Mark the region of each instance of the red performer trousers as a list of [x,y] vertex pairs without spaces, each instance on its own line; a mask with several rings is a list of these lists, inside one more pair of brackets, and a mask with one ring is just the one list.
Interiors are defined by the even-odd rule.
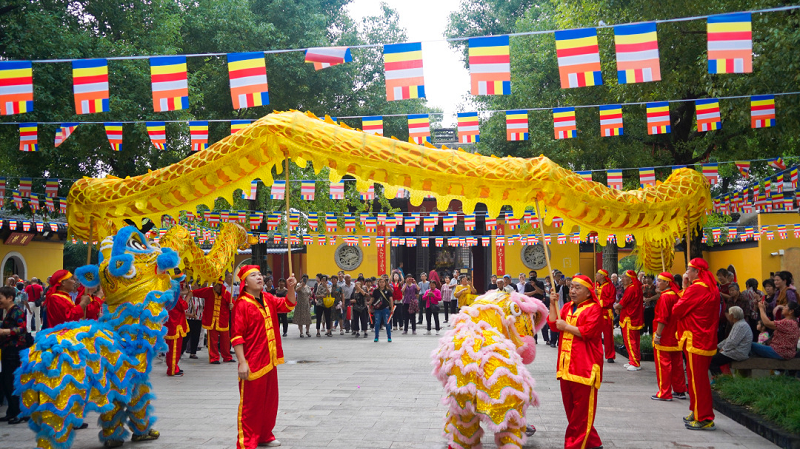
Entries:
[[564,449],[587,449],[601,446],[602,442],[593,424],[595,419],[597,402],[597,388],[575,382],[560,379],[562,398],[568,421],[565,437]]
[[709,376],[709,367],[712,356],[704,356],[685,351],[687,359],[687,373],[690,401],[690,409],[697,421],[714,420],[715,416],[713,410],[712,395]]
[[277,369],[273,368],[270,372],[255,380],[251,381],[239,380],[240,402],[238,413],[238,430],[237,449],[255,449],[259,443],[268,443],[276,439],[272,432],[275,425],[279,400]]
[[605,359],[615,359],[615,353],[616,355],[615,346],[614,335],[613,331],[614,327],[613,320],[613,313],[609,319],[610,311],[604,310],[604,314],[602,331],[603,335],[603,340],[605,351]]
[[182,351],[182,345],[183,337],[179,337],[174,339],[166,339],[168,346],[168,351],[166,356],[167,372],[167,376],[174,376],[180,369],[178,365]]
[[672,399],[672,392],[679,393],[686,393],[686,382],[684,374],[683,361],[683,353],[680,351],[666,351],[654,345],[654,351],[656,359],[655,365],[656,369],[658,388],[657,397],[664,399]]
[[628,352],[629,364],[636,367],[640,367],[640,330],[636,329],[632,329],[628,326],[621,327],[624,344]]
[[208,330],[209,356],[209,363],[220,361],[220,352],[223,360],[227,362],[233,359],[230,353],[230,335],[229,331],[224,331]]

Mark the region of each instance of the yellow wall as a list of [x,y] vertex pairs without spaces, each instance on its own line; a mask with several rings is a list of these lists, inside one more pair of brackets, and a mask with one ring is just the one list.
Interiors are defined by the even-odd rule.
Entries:
[[744,288],[744,282],[750,278],[755,278],[760,282],[764,279],[761,268],[762,264],[761,251],[757,246],[750,248],[742,248],[736,249],[704,252],[704,258],[708,263],[711,272],[715,274],[718,269],[725,268],[732,264],[735,268],[737,273],[737,279],[740,287]]
[[56,271],[63,268],[63,242],[53,241],[33,241],[26,246],[6,245],[0,243],[0,262],[10,253],[18,253],[24,261],[27,271],[19,274],[27,280],[37,276],[43,282]]
[[[767,240],[766,234],[762,234],[759,244],[761,266],[757,276],[751,276],[756,278],[760,281],[769,277],[770,272],[780,271],[784,270],[793,272],[795,277],[800,275],[797,271],[799,267],[789,266],[786,265],[783,256],[772,256],[771,253],[794,248],[800,247],[800,239],[794,238],[793,225],[800,221],[796,213],[768,213],[764,214],[759,214],[759,226],[769,226],[769,229],[773,231],[775,238],[771,241]],[[786,239],[781,239],[776,230],[777,224],[782,224],[787,225],[787,232]],[[738,271],[740,266],[734,264]],[[740,274],[738,277],[740,281],[742,277]]]
[[[553,268],[561,271],[568,276],[570,276],[582,269],[580,258],[579,245],[571,243],[568,236],[567,244],[557,244],[557,236],[559,232],[563,231],[563,228],[556,228],[549,226],[545,226],[545,233],[551,234],[551,243],[549,246]],[[492,243],[492,273],[500,275],[509,274],[513,279],[517,279],[519,273],[527,273],[531,270],[522,263],[521,253],[524,246],[517,241],[513,246],[505,245],[505,263],[506,273],[498,273],[496,263],[496,247],[494,240]],[[511,230],[504,224],[498,223],[498,226],[503,226],[505,236],[516,234],[518,230]],[[539,278],[543,278],[549,274],[547,268],[538,270]],[[538,228],[532,231],[539,233]],[[493,230],[493,236],[497,234]]]
[[[335,246],[329,245],[318,245],[317,240],[311,245],[307,245],[307,254],[305,258],[305,263],[304,272],[313,277],[318,273],[323,273],[328,275],[336,273],[341,270],[334,261],[334,253],[337,247],[343,243],[341,236],[337,236],[337,243]],[[370,247],[365,247],[360,245],[360,238],[358,243],[364,255],[361,265],[354,270],[344,272],[353,278],[357,277],[358,273],[363,273],[365,277],[378,276],[378,249],[375,243],[376,233],[362,233],[358,235],[369,235],[372,241]],[[391,250],[390,246],[385,246],[386,258],[386,265],[384,269],[387,274],[391,271],[391,261],[390,256]],[[421,243],[417,242],[418,248]]]

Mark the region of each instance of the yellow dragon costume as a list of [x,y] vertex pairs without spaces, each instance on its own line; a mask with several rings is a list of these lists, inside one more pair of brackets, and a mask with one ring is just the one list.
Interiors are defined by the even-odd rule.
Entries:
[[[187,232],[178,226],[161,240],[162,249],[150,244],[135,228],[126,228],[126,219],[138,222],[146,218],[158,223],[165,214],[177,218],[182,210],[194,212],[200,204],[212,207],[216,197],[231,198],[237,189],[247,189],[254,178],[272,185],[271,169],[281,174],[286,157],[303,167],[310,161],[316,171],[329,167],[331,181],[339,181],[345,174],[355,177],[358,190],[366,190],[372,181],[381,184],[387,197],[394,197],[400,187],[410,191],[412,205],[419,205],[427,194],[436,197],[439,210],[447,210],[450,200],[461,200],[465,213],[472,213],[478,202],[486,204],[490,216],[496,217],[503,206],[511,206],[517,218],[530,206],[541,205],[544,224],[550,224],[555,216],[563,218],[565,233],[579,225],[582,238],[595,231],[603,242],[609,234],[631,234],[636,238],[640,262],[647,271],[662,271],[662,264],[672,265],[674,239],[703,224],[711,203],[708,184],[700,173],[689,169],[678,169],[661,185],[636,191],[618,191],[585,179],[543,157],[528,159],[487,157],[458,150],[434,148],[371,135],[310,115],[294,111],[267,115],[249,127],[175,164],[132,178],[80,179],[69,191],[67,213],[70,232],[85,241],[96,241],[117,234],[105,244],[101,266],[81,271],[83,280],[91,284],[94,272],[108,295],[108,310],[102,323],[67,323],[38,337],[17,374],[17,389],[41,449],[70,447],[73,426],[80,423],[86,410],[100,411],[101,439],[111,446],[120,445],[126,434],[121,424],[127,420],[136,439],[153,438],[148,375],[153,352],[163,344],[161,329],[167,314],[163,306],[172,296],[168,276],[162,272],[183,262],[202,280],[215,280],[231,258],[237,246],[245,244],[244,232],[228,226],[217,241],[217,262],[194,247]],[[484,298],[462,315],[459,349],[487,354],[488,360],[515,359],[506,365],[463,365],[515,374],[498,379],[494,387],[481,379],[474,396],[479,403],[495,388],[513,379],[522,392],[500,400],[506,412],[536,402],[529,377],[516,360],[520,356],[507,343],[480,344],[505,339],[520,347],[508,323],[510,314],[533,329],[543,323],[532,315],[538,307],[511,295],[510,299]],[[457,441],[477,435],[476,422],[450,414],[450,431],[460,425]],[[484,413],[460,394],[457,373],[447,381],[462,412]],[[519,436],[518,419],[499,427],[493,415],[491,429],[503,431],[504,444],[513,445]],[[532,335],[528,327],[516,330],[520,337]],[[451,368],[447,363],[438,375],[444,376]]]

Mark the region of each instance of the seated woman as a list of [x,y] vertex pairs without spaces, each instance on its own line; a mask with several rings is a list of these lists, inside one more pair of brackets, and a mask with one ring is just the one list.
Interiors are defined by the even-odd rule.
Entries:
[[727,338],[718,344],[718,352],[712,357],[709,370],[714,377],[722,374],[721,366],[726,365],[734,361],[739,361],[746,360],[749,356],[750,347],[753,341],[752,331],[744,318],[744,313],[741,307],[737,306],[731,306],[725,316],[731,324],[731,329]]
[[800,328],[797,321],[798,313],[800,310],[800,305],[795,302],[791,302],[783,306],[778,306],[782,316],[781,320],[772,321],[768,318],[766,312],[767,304],[763,301],[759,303],[760,316],[763,325],[769,329],[773,329],[774,333],[772,338],[768,345],[757,343],[752,343],[751,350],[755,355],[761,357],[786,360],[796,357],[798,339],[800,339]]

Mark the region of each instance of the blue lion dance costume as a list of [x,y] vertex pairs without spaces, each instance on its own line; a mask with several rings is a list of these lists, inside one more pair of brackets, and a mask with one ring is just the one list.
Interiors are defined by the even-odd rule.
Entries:
[[[149,380],[153,356],[167,349],[164,339],[168,311],[178,299],[179,281],[172,279],[168,271],[178,266],[188,244],[174,245],[178,251],[152,245],[136,227],[129,226],[120,230],[115,236],[106,238],[100,245],[100,264],[80,267],[75,274],[82,284],[89,287],[101,285],[106,294],[104,313],[99,321],[82,321],[65,323],[37,334],[34,345],[22,354],[22,364],[15,374],[15,393],[21,397],[22,416],[30,416],[29,426],[36,434],[38,449],[65,449],[71,447],[74,437],[73,431],[82,424],[86,412],[99,412],[100,440],[107,447],[120,447],[129,435],[126,424],[132,433],[132,441],[155,440],[160,434],[152,428],[156,420],[150,401],[154,398]],[[227,263],[238,245],[246,239],[246,233],[241,227],[227,226],[222,230],[220,242],[225,248],[223,260]],[[185,229],[175,226],[177,236],[169,241],[185,240]],[[208,261],[196,260],[200,265]]]

